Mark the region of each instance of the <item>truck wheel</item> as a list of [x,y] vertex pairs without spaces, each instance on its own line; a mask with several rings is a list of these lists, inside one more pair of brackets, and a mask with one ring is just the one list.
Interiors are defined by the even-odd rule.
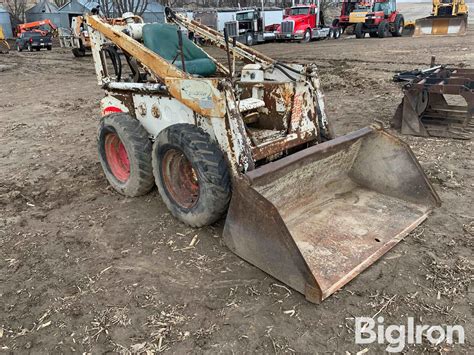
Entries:
[[334,28],[333,31],[334,31],[333,34],[333,38],[335,39],[339,39],[341,35],[342,29],[338,27],[336,28]]
[[47,46],[47,50],[50,51],[52,50],[52,46]]
[[360,39],[365,37],[365,33],[363,29],[363,23],[357,23],[355,27],[355,31],[356,38]]
[[98,141],[99,159],[107,179],[111,185],[115,190],[123,195],[133,197],[143,195],[150,191],[154,185],[154,181],[151,157],[152,145],[147,132],[142,126],[139,121],[124,113],[113,113],[102,118],[98,131]]
[[85,50],[84,50],[81,48],[74,48],[73,47],[72,52],[75,57],[84,57],[85,55]]
[[375,38],[378,37],[378,33],[374,32],[370,32],[369,35],[371,38]]
[[153,146],[152,161],[156,184],[163,201],[174,216],[183,222],[193,227],[199,227],[211,224],[220,219],[227,210],[231,195],[231,181],[227,163],[218,145],[212,142],[210,136],[200,128],[189,124],[175,124],[163,130],[158,136]]
[[403,32],[404,26],[404,19],[402,15],[400,14],[398,14],[395,19],[393,26],[394,26],[394,31],[392,32],[391,33],[393,37],[401,37]]
[[17,51],[19,52],[23,52],[21,51],[23,50],[20,45],[15,46],[17,47]]
[[252,46],[253,44],[253,35],[250,33],[248,33],[246,37],[246,42],[247,46]]
[[338,27],[339,27],[339,18],[338,20],[337,18],[332,21],[332,26],[333,28]]
[[33,51],[33,49],[31,45],[32,44],[28,44],[27,47],[28,51],[31,52]]
[[384,38],[387,36],[388,32],[388,23],[385,21],[383,21],[379,24],[377,32],[379,38]]
[[307,29],[304,34],[303,41],[305,43],[309,43],[311,40],[311,31],[308,29]]

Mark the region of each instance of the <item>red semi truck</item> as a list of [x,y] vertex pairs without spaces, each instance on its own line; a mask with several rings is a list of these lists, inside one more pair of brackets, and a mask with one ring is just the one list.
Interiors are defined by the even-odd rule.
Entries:
[[300,40],[304,42],[308,42],[312,39],[331,38],[339,38],[342,30],[338,27],[334,27],[325,26],[323,13],[320,10],[320,0],[318,0],[316,4],[299,5],[291,7],[281,23],[277,28],[276,33],[276,38],[282,40]]

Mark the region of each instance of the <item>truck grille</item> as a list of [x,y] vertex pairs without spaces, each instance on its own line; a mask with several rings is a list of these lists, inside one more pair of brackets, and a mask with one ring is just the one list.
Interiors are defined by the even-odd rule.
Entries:
[[285,34],[292,34],[294,29],[294,22],[292,21],[285,21],[281,22],[281,32]]
[[225,23],[225,28],[227,32],[229,38],[238,36],[238,22],[236,21],[233,21]]

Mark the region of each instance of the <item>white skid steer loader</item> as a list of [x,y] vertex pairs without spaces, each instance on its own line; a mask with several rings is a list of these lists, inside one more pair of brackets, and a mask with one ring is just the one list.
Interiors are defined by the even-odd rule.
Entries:
[[[156,184],[164,202],[175,217],[194,228],[211,224],[227,213],[223,236],[225,243],[234,253],[305,295],[309,301],[318,303],[336,291],[384,254],[426,218],[429,212],[441,202],[409,147],[379,127],[366,127],[345,136],[335,138],[325,114],[323,96],[315,66],[280,63],[238,42],[229,43],[226,36],[166,9],[167,24],[143,24],[130,14],[124,14],[123,19],[113,21],[90,15],[88,22],[97,77],[106,94],[101,103],[103,115],[98,132],[98,145],[101,164],[110,183],[118,192],[128,196],[144,195]],[[228,64],[224,66],[181,34],[182,27],[226,51]],[[237,59],[246,64],[237,71]]]

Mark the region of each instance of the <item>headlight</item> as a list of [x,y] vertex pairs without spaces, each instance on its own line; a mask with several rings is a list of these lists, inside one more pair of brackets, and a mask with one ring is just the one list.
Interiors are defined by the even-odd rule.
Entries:
[[295,34],[300,34],[304,33],[304,30],[299,30],[295,31]]

